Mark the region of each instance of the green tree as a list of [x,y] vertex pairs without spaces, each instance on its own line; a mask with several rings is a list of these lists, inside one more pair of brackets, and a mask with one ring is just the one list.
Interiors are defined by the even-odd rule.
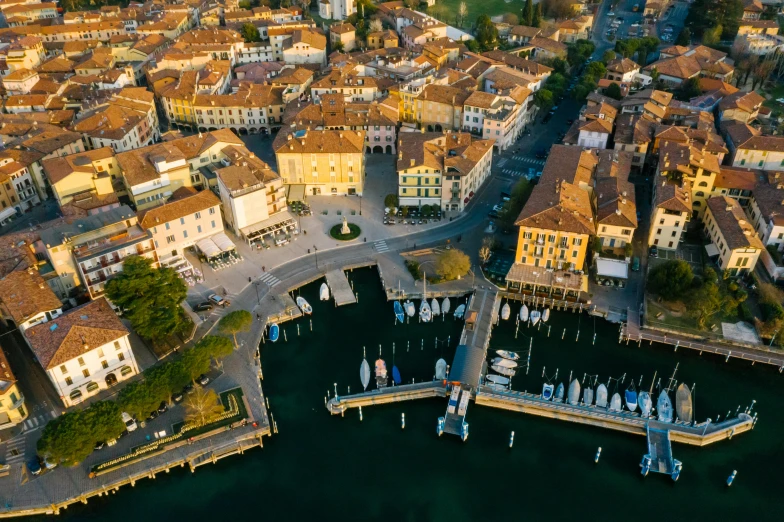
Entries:
[[596,61],[589,63],[583,74],[586,75],[590,75],[596,80],[600,79],[605,76],[606,72],[606,66],[601,62]]
[[532,0],[526,0],[523,9],[523,19],[522,21],[523,25],[532,26],[534,18],[534,9]]
[[670,260],[656,266],[649,271],[647,283],[647,287],[648,291],[661,297],[666,300],[675,300],[681,297],[691,287],[694,277],[691,267],[688,262],[681,260]]
[[239,8],[244,10],[248,10],[251,9],[251,1],[249,0],[240,0],[238,4]]
[[554,102],[553,93],[546,88],[542,88],[535,92],[534,101],[537,107],[538,107],[543,111],[547,111],[553,106]]
[[137,333],[145,338],[156,339],[164,337],[179,329],[183,320],[180,304],[186,297],[187,287],[174,270],[167,268],[151,268],[152,260],[134,255],[126,258],[123,264],[123,271],[112,278],[105,286],[107,298],[122,311],[129,320]]
[[498,45],[498,33],[496,28],[487,14],[481,14],[476,21],[476,40],[480,48],[485,51],[492,50]]
[[613,50],[609,50],[604,52],[602,59],[605,65],[616,58],[616,54]]
[[611,83],[604,91],[605,95],[616,100],[620,100],[622,97],[622,92],[620,86],[616,83]]
[[215,391],[198,388],[191,394],[187,398],[185,402],[186,416],[185,418],[188,423],[200,426],[208,424],[225,412],[225,408],[221,404]]
[[686,26],[690,27],[693,33],[698,37],[702,37],[704,32],[709,29],[721,25],[722,29],[721,39],[728,40],[734,39],[743,13],[743,4],[742,0],[695,0],[691,5],[686,20]]
[[231,335],[233,339],[235,347],[238,347],[236,337],[237,333],[249,331],[253,318],[251,313],[245,310],[236,310],[224,316],[218,323],[218,329],[221,333]]
[[244,39],[246,43],[259,42],[261,39],[260,34],[256,26],[251,23],[245,23],[241,28],[240,33]]
[[503,15],[502,20],[503,22],[513,26],[518,25],[520,24],[519,19],[517,15],[513,13],[507,13]]
[[688,27],[684,27],[680,32],[674,43],[680,46],[689,46],[691,43],[691,32]]
[[332,48],[333,52],[343,52],[344,50],[344,44],[342,41],[338,40],[333,42],[332,43]]
[[697,319],[698,326],[703,329],[707,327],[711,318],[720,312],[731,313],[738,305],[737,301],[731,296],[718,284],[706,280],[699,288],[694,291],[690,292],[689,312]]
[[111,401],[98,401],[86,409],[67,413],[49,422],[45,427],[37,444],[38,452],[52,462],[70,466],[80,463],[92,452],[96,443],[117,438],[125,429],[118,405]]
[[572,67],[582,63],[590,58],[595,49],[595,44],[589,40],[579,39],[572,44],[568,45],[567,54],[567,61]]
[[385,195],[384,203],[385,207],[390,208],[394,208],[399,206],[399,199],[397,194],[393,194],[391,193],[386,196]]
[[192,382],[196,377],[209,371],[211,366],[211,355],[208,351],[198,349],[194,346],[193,348],[187,349],[183,352],[182,356],[179,362],[182,378]]
[[206,336],[194,346],[194,349],[206,351],[212,359],[219,363],[226,357],[232,354],[234,350],[234,348],[231,340],[225,337],[219,336]]
[[708,46],[714,46],[719,44],[723,32],[723,28],[721,24],[720,24],[708,29],[703,32],[702,40],[702,44]]
[[469,257],[460,250],[454,248],[446,250],[437,257],[435,269],[437,274],[445,280],[453,280],[466,275],[470,269],[471,263]]
[[531,26],[534,27],[539,28],[543,19],[541,2],[536,4],[533,16]]
[[702,94],[700,87],[698,78],[694,77],[684,81],[674,93],[675,98],[681,101],[688,101]]
[[514,228],[514,224],[531,194],[534,185],[525,178],[521,178],[514,186],[510,193],[510,201],[507,203],[499,221],[500,227],[505,231],[510,231]]

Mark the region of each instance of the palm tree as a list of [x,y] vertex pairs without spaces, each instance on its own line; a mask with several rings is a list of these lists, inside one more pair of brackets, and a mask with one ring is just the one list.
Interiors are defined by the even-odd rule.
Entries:
[[195,424],[199,426],[205,425],[224,413],[225,409],[218,399],[218,397],[214,390],[206,390],[202,388],[198,388],[191,394],[187,398],[185,402],[186,414],[185,418],[188,423]]

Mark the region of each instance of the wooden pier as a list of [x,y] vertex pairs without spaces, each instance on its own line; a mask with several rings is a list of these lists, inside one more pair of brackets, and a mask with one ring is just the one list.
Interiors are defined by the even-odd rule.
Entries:
[[442,381],[427,381],[425,382],[393,386],[350,395],[334,397],[327,402],[327,409],[332,414],[343,414],[347,409],[375,405],[386,404],[418,399],[446,396],[446,387]]
[[326,272],[326,280],[333,298],[337,306],[340,306],[348,304],[353,304],[357,302],[356,296],[353,291],[343,269],[339,269]]
[[778,367],[780,373],[784,372],[784,354],[763,348],[747,348],[739,346],[723,346],[707,341],[700,340],[682,335],[666,333],[645,328],[639,324],[639,313],[635,313],[630,309],[627,314],[628,321],[621,326],[620,340],[636,342],[641,345],[642,341],[646,341],[672,345],[676,351],[680,348],[695,350],[702,354],[703,352],[712,353],[724,357],[726,363],[731,358],[749,361],[753,364],[758,363],[772,365]]

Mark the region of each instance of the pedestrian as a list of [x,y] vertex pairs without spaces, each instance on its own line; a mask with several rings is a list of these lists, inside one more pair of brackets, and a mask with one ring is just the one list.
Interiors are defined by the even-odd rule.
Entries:
[[263,273],[264,272],[266,271],[266,267],[264,266],[262,266]]

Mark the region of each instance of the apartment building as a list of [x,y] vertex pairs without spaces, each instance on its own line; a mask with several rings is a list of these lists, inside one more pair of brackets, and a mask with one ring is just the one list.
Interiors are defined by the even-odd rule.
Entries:
[[320,0],[318,5],[319,9],[319,16],[326,19],[343,20],[357,12],[357,8],[354,0]]
[[126,35],[127,31],[123,23],[119,21],[101,21],[96,22],[41,26],[39,30],[38,36],[43,38],[44,42],[57,42],[78,41],[87,39],[108,42],[113,36]]
[[[319,32],[309,29],[295,29],[282,39],[279,56],[276,52],[276,61],[283,61],[288,64],[318,64],[325,67],[327,60],[327,41],[325,36]],[[272,36],[272,29],[268,31]],[[276,47],[272,51],[279,51]]]
[[493,140],[486,140],[461,132],[436,133],[432,132],[407,132],[399,135],[397,167],[399,205],[404,206],[420,207],[424,205],[435,205],[445,211],[462,211],[490,175],[492,163]]
[[678,182],[688,182],[691,190],[690,199],[692,205],[693,217],[701,218],[705,212],[707,200],[712,192],[716,177],[720,171],[720,165],[716,156],[697,148],[691,144],[685,144],[672,141],[661,142],[659,149],[659,160],[657,170],[657,179],[661,179],[659,175]]
[[729,146],[734,150],[732,161],[732,166],[750,168],[762,170],[780,171],[784,170],[784,137],[780,136],[771,136],[759,135],[759,131],[755,130],[754,134],[736,143],[730,134],[733,143]]
[[780,252],[784,247],[784,173],[778,172],[756,172],[751,200],[747,206],[747,211],[754,228],[764,245],[774,245]]
[[10,154],[0,151],[0,183],[3,187],[3,195],[0,199],[3,208],[0,212],[0,221],[13,214],[12,210],[20,214],[39,204],[41,200],[31,172],[27,165],[16,160],[19,154]]
[[418,125],[429,132],[435,131],[439,132],[445,130],[458,130],[462,128],[462,115],[465,102],[471,93],[464,89],[444,85],[430,84],[425,86],[415,100],[416,104],[415,112]]
[[57,391],[65,407],[73,406],[94,395],[132,377],[140,372],[129,338],[129,332],[106,300],[102,298],[73,309],[53,320],[33,327],[25,331],[25,338],[33,353]]
[[656,246],[660,249],[671,250],[676,250],[692,211],[691,198],[691,186],[689,180],[684,180],[681,185],[675,182],[664,179],[658,184],[654,184],[653,208],[648,240],[648,246]]
[[273,144],[280,175],[285,185],[302,185],[305,194],[361,195],[363,190],[365,166],[364,160],[365,146],[365,131],[316,130],[298,129],[292,127],[282,129],[275,138]]
[[369,33],[367,36],[367,48],[371,50],[394,48],[399,46],[399,41],[397,33],[392,30],[385,30]]
[[750,123],[757,118],[765,98],[754,91],[748,92],[738,91],[723,98],[719,103],[719,120],[722,122],[730,120],[746,123]]
[[313,82],[310,87],[312,96],[315,103],[319,103],[322,96],[326,94],[342,94],[346,102],[370,102],[380,97],[382,93],[379,90],[377,80],[373,77],[360,75],[353,64],[348,66],[333,69],[327,76]]
[[28,411],[25,405],[25,398],[20,389],[16,378],[5,355],[4,351],[0,347],[0,430],[11,428],[23,422],[28,417]]
[[160,100],[167,118],[171,124],[176,126],[180,125],[193,129],[197,127],[197,119],[193,103],[197,94],[203,96],[229,93],[231,73],[230,63],[226,61],[195,63],[196,69],[187,69],[179,73],[166,69],[161,70],[157,73],[148,77],[148,81],[152,80],[152,88]]
[[123,270],[123,263],[125,258],[132,255],[139,255],[153,260],[153,267],[159,266],[151,234],[140,227],[136,216],[127,204],[116,208],[75,220],[41,232],[41,237],[46,253],[60,280],[61,287],[70,292],[83,285],[91,299],[95,299],[103,295],[106,281]]
[[169,201],[161,205],[139,212],[139,223],[141,228],[151,233],[160,265],[180,271],[188,270],[192,267],[184,255],[184,250],[202,240],[224,231],[220,206],[221,200],[210,190],[203,190],[199,192],[192,188],[184,188],[177,189]]
[[633,114],[627,113],[619,115],[615,122],[616,126],[613,142],[614,142],[614,150],[632,153],[632,166],[641,169],[643,166],[650,146],[653,140],[653,134],[656,122],[648,116],[643,114]]
[[343,48],[343,52],[349,52],[355,50],[357,47],[356,30],[352,24],[345,22],[347,23],[334,24],[329,27],[330,42],[334,50],[336,44],[340,43]]
[[43,46],[43,41],[41,37],[30,35],[23,35],[11,39],[4,51],[6,64],[9,71],[13,72],[19,69],[25,69],[34,70],[44,62],[46,56],[46,52]]
[[247,82],[241,82],[236,93],[230,94],[214,94],[196,95],[193,99],[193,110],[196,116],[196,123],[200,131],[211,131],[228,128],[240,134],[256,134],[262,132],[267,134],[280,127],[283,117],[284,107],[283,94],[286,88],[282,86],[264,85]]
[[707,209],[703,220],[705,232],[712,242],[706,248],[710,257],[717,257],[717,263],[720,269],[726,271],[732,277],[749,273],[753,271],[760,254],[764,247],[739,202],[726,196],[711,197],[707,203]]
[[619,82],[629,83],[633,81],[640,70],[640,66],[634,61],[624,57],[620,58],[617,58],[608,62],[606,68],[606,73],[605,78]]
[[48,321],[62,314],[62,303],[35,268],[30,267],[25,270],[15,270],[0,278],[0,318],[6,322],[6,326],[18,328],[21,332],[37,324]]
[[116,191],[124,192],[121,173],[112,148],[108,147],[101,148],[49,159],[43,161],[43,168],[50,187],[61,208],[85,193],[102,198],[117,198]]
[[598,152],[599,159],[595,176],[596,210],[596,234],[605,249],[615,250],[615,253],[623,253],[623,248],[632,241],[633,235],[638,225],[636,212],[635,185],[628,181],[634,155],[630,152],[621,152],[609,150],[602,150]]

